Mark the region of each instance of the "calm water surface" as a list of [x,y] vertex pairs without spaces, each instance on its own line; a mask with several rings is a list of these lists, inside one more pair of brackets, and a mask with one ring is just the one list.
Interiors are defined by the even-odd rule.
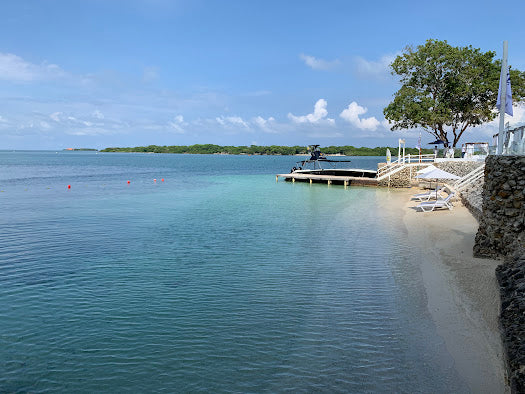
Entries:
[[[427,311],[425,295],[413,245],[408,244],[398,215],[383,212],[376,206],[389,192],[382,189],[275,182],[275,174],[289,171],[296,157],[171,155],[65,152],[0,152],[0,392],[152,392],[278,392],[282,391],[367,392],[467,392]],[[354,158],[353,167],[375,169],[380,158]]]

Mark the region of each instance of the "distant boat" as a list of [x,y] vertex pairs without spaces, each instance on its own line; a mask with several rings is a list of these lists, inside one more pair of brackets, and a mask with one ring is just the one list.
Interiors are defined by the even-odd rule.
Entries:
[[330,159],[323,154],[320,150],[320,145],[309,145],[308,149],[311,153],[310,159],[298,161],[295,166],[291,169],[290,173],[304,174],[327,175],[361,177],[372,178],[376,178],[377,171],[352,168],[339,168],[336,166],[340,163],[348,163],[352,160],[338,160]]

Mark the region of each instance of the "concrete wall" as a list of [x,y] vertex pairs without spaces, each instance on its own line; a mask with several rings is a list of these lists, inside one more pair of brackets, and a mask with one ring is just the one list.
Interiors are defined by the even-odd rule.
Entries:
[[486,161],[484,186],[483,191],[482,214],[480,218],[479,227],[475,240],[474,253],[475,257],[499,257],[513,254],[518,250],[525,247],[525,156],[489,156]]

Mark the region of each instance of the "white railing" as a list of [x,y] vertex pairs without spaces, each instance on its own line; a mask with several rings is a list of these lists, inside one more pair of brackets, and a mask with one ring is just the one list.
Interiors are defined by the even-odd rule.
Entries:
[[460,192],[470,185],[484,177],[484,173],[485,165],[483,164],[461,178],[455,182],[453,186],[456,191]]
[[[522,123],[511,128],[507,126],[503,132],[504,134],[502,152],[501,154],[508,155],[525,155],[525,125]],[[493,146],[489,146],[489,154],[497,154],[497,150],[498,140],[499,133],[493,135]]]
[[407,167],[411,166],[415,166],[423,164],[430,164],[434,162],[435,158],[435,154],[415,155],[409,155],[398,157],[398,159],[377,170],[376,180],[381,180],[393,175],[398,172]]
[[395,161],[390,164],[388,164],[383,167],[379,168],[376,175],[377,179],[381,179],[388,175],[390,175],[397,172],[403,168],[404,168],[404,164],[397,162],[399,161]]
[[409,154],[402,158],[401,158],[405,164],[406,163],[410,164],[417,163],[431,163],[435,161],[436,156],[433,154],[412,155]]

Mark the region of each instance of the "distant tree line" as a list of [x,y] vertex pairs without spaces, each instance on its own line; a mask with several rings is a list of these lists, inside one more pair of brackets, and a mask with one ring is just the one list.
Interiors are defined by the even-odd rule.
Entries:
[[[221,154],[244,155],[308,155],[309,153],[306,146],[259,146],[255,145],[247,146],[222,146],[211,144],[197,144],[188,146],[162,146],[154,145],[134,147],[111,147],[101,150],[101,152],[140,152],[163,153],[190,154]],[[385,156],[387,147],[374,147],[376,148],[346,146],[335,146],[321,147],[322,152],[329,155],[339,154],[349,156]],[[418,154],[417,148],[406,148],[406,154]],[[397,155],[398,147],[388,147],[393,155]],[[433,149],[422,149],[423,154],[433,153]]]

